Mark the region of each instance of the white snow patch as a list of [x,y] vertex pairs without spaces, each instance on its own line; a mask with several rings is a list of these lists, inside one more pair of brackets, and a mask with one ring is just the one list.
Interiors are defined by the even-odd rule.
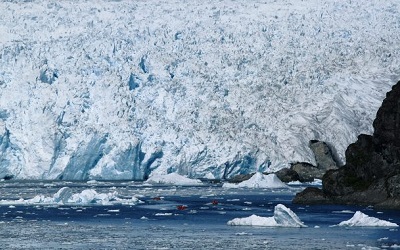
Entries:
[[159,174],[151,176],[146,182],[148,184],[160,184],[177,185],[181,186],[194,185],[202,185],[201,181],[197,179],[191,179],[187,177],[180,175],[176,173],[171,173],[169,174],[163,175]]
[[279,179],[275,174],[271,174],[265,175],[261,173],[257,172],[257,173],[253,175],[250,179],[237,184],[231,183],[225,183],[223,184],[223,188],[288,188],[288,186]]
[[275,205],[274,213],[274,217],[263,217],[255,215],[254,214],[248,217],[242,218],[236,218],[227,222],[228,225],[237,226],[249,226],[272,227],[307,227],[298,217],[292,210],[281,204]]
[[338,224],[340,226],[347,226],[366,227],[396,227],[400,226],[398,224],[383,220],[373,217],[371,217],[359,211],[357,211],[352,218],[346,221],[344,221]]

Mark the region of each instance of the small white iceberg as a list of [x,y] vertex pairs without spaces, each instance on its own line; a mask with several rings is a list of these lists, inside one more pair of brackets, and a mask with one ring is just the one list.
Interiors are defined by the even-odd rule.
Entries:
[[202,185],[201,181],[197,179],[191,179],[187,177],[180,175],[176,173],[169,173],[171,174],[161,175],[156,175],[150,176],[150,178],[145,182],[148,184],[163,184],[172,185],[187,186],[196,185],[194,186]]
[[228,225],[237,226],[248,226],[271,227],[292,227],[294,228],[307,227],[298,217],[292,210],[281,204],[275,205],[274,213],[273,217],[263,217],[255,215],[254,214],[248,217],[242,218],[236,218],[227,222]]
[[241,182],[237,184],[229,183],[225,183],[223,184],[223,188],[288,188],[288,186],[279,179],[275,174],[271,174],[265,175],[259,172],[257,172],[248,180]]
[[314,179],[314,181],[310,182],[304,182],[304,183],[299,181],[295,181],[289,182],[286,184],[291,185],[307,185],[318,186],[322,186],[322,180],[320,179]]
[[388,221],[377,219],[379,218],[371,217],[359,211],[357,211],[353,216],[352,218],[346,221],[341,222],[337,225],[341,226],[345,226],[366,227],[397,227],[400,226],[396,224]]

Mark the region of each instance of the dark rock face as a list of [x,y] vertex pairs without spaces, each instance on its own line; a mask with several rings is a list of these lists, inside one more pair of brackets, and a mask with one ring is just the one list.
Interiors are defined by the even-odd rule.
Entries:
[[[337,169],[337,164],[334,158],[331,150],[325,142],[316,140],[311,140],[309,144],[310,149],[313,151],[317,165],[317,167],[309,163],[305,162],[300,162],[292,163],[289,170],[282,169],[276,173],[281,180],[285,182],[296,181],[298,180],[302,182],[312,182],[316,178],[321,179],[327,170],[333,169]],[[297,176],[293,173],[296,172]]]
[[[382,207],[400,209],[400,102],[400,81],[387,94],[373,124],[374,128],[374,135],[359,135],[357,141],[349,146],[346,151],[346,165],[336,170],[329,170],[323,177],[323,194],[333,203],[376,205]],[[300,203],[304,194],[297,194],[295,201]],[[326,202],[322,198],[320,202]]]
[[386,98],[377,113],[377,116],[373,123],[374,129],[374,136],[380,144],[385,145],[389,144],[399,148],[400,144],[399,137],[400,139],[400,82],[398,82],[392,89],[391,91],[387,93]]
[[295,171],[291,169],[287,168],[283,168],[275,173],[279,179],[283,182],[289,182],[301,180],[299,178],[299,174]]
[[332,153],[329,147],[325,142],[316,140],[310,140],[309,145],[310,149],[313,151],[317,165],[317,168],[323,170],[337,169],[338,167],[336,162],[333,157]]
[[254,174],[255,173],[250,173],[252,174],[240,174],[233,177],[229,179],[228,180],[229,183],[239,183],[250,179]]
[[303,162],[292,163],[290,169],[298,173],[299,179],[299,181],[304,182],[310,182],[314,181],[314,177],[315,178],[321,179],[325,172],[325,170],[322,170],[313,165],[309,163]]
[[331,203],[331,201],[329,200],[321,189],[313,187],[308,187],[302,192],[296,195],[296,196],[293,201],[294,203],[301,204],[320,204]]

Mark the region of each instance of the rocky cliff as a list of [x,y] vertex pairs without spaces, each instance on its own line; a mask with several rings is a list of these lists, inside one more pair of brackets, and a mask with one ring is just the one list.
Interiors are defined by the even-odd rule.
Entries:
[[379,110],[373,123],[374,131],[373,135],[368,135],[362,134],[358,136],[358,140],[347,148],[346,153],[346,165],[336,170],[331,170],[326,173],[323,178],[323,190],[307,189],[295,196],[294,202],[299,203],[337,203],[356,204],[375,205],[383,207],[400,209],[400,80],[386,96]]

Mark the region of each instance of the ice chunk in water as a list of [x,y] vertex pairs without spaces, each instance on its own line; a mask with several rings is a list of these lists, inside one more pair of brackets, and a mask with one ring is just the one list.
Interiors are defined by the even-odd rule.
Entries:
[[259,173],[254,174],[250,179],[237,184],[227,183],[223,184],[224,189],[225,188],[288,188],[288,186],[284,183],[274,174],[265,175],[261,173],[257,172]]
[[236,218],[227,222],[228,225],[237,226],[251,226],[274,227],[308,227],[302,223],[298,217],[292,210],[281,204],[275,205],[274,216],[272,217],[261,217],[254,214],[248,217],[244,218]]
[[301,221],[297,215],[290,209],[281,204],[279,204],[275,206],[274,215],[273,219],[274,218],[278,225],[280,225],[284,227],[305,227],[305,226]]
[[377,219],[379,218],[371,217],[359,211],[357,211],[353,216],[352,218],[346,221],[344,221],[338,224],[340,226],[348,226],[369,227],[397,227],[400,226],[396,224],[388,221]]
[[146,183],[153,184],[161,184],[178,185],[182,186],[187,185],[193,185],[197,186],[198,185],[202,185],[201,181],[197,179],[191,179],[187,177],[180,175],[176,173],[169,173],[171,174],[161,175],[154,175],[149,178],[146,182]]
[[59,203],[63,203],[63,204],[68,202],[69,198],[72,196],[72,192],[70,188],[68,187],[63,187],[53,196],[54,202]]
[[1,200],[0,204],[18,204],[31,205],[44,204],[49,205],[53,204],[57,205],[61,204],[64,205],[68,204],[83,205],[94,205],[92,204],[101,205],[128,204],[131,205],[136,204],[141,201],[137,197],[125,198],[121,198],[116,191],[109,193],[98,193],[93,189],[86,189],[78,193],[73,193],[69,187],[63,187],[56,193],[52,196],[48,197],[41,194],[34,197],[30,199],[8,200]]

